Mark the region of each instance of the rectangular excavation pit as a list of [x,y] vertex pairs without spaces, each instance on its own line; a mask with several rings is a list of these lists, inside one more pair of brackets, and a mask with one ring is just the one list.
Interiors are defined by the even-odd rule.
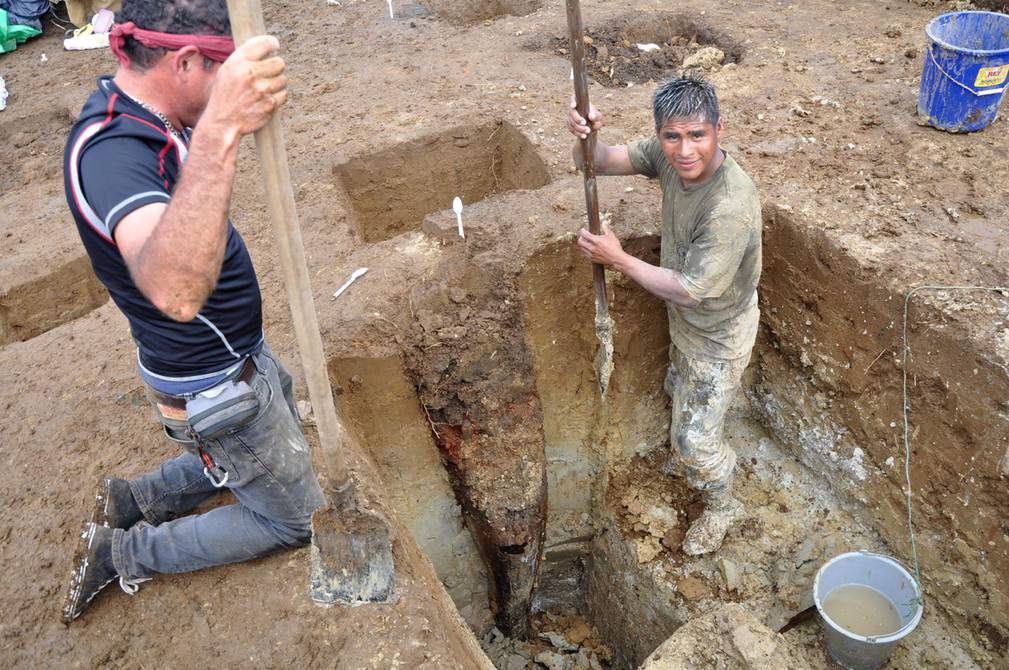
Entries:
[[542,0],[421,0],[421,4],[440,17],[452,24],[465,26],[472,25],[507,15],[516,16],[524,16],[537,10],[543,5]]
[[493,195],[513,190],[541,188],[551,181],[545,165],[533,146],[521,131],[507,122],[493,121],[482,125],[466,125],[416,139],[371,155],[355,158],[335,167],[335,175],[349,199],[355,229],[365,242],[379,242],[420,227],[425,215],[451,208],[454,197],[459,196],[465,204],[472,204]]
[[109,298],[108,292],[95,275],[87,256],[80,256],[56,268],[47,274],[9,288],[0,296],[0,346],[30,339],[88,313],[104,304]]

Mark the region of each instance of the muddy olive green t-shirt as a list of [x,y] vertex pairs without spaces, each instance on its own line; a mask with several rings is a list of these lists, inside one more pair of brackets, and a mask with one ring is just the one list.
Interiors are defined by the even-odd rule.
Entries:
[[652,138],[629,143],[630,160],[636,172],[659,180],[663,194],[660,266],[681,272],[688,295],[701,302],[691,310],[667,304],[671,341],[682,353],[690,357],[721,360],[734,360],[749,354],[755,342],[759,318],[757,286],[761,270],[761,238],[762,224],[760,204],[754,184],[729,154],[710,180],[700,185],[685,187],[661,150],[658,139]]

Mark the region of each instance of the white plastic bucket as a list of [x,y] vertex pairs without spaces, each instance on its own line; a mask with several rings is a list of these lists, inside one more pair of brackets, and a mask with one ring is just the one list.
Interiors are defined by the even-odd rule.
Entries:
[[[887,556],[865,551],[840,554],[824,564],[817,573],[813,585],[813,599],[824,625],[828,650],[832,658],[848,670],[873,670],[886,663],[895,644],[914,630],[920,621],[923,611],[919,587],[909,572],[897,561]],[[863,636],[847,631],[829,618],[823,608],[823,602],[832,590],[843,585],[857,585],[869,587],[883,594],[895,605],[902,624],[896,632],[883,636]]]

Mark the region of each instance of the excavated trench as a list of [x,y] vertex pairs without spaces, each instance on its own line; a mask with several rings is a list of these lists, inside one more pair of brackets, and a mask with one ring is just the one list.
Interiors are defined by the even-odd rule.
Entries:
[[[593,366],[596,346],[590,269],[568,239],[544,242],[518,266],[505,253],[475,261],[464,245],[441,245],[427,280],[408,288],[409,327],[399,333],[400,354],[333,359],[329,370],[350,423],[379,466],[387,493],[427,554],[460,611],[499,668],[637,668],[672,634],[699,616],[730,602],[743,603],[773,630],[807,607],[815,567],[842,551],[868,548],[907,557],[899,535],[871,513],[859,515],[859,498],[881,494],[889,481],[848,483],[849,471],[875,468],[837,439],[832,468],[810,456],[808,437],[789,437],[790,406],[805,397],[793,389],[795,374],[782,367],[781,355],[817,345],[782,328],[782,308],[765,306],[772,329],[763,335],[729,426],[730,442],[739,454],[738,493],[753,515],[730,535],[718,557],[686,558],[679,549],[685,529],[701,510],[699,501],[677,474],[662,474],[668,467],[668,400],[661,388],[669,351],[665,306],[619,275],[610,275],[611,310],[616,322],[615,371],[605,400],[599,397]],[[938,613],[924,623],[914,645],[900,650],[893,667],[914,668],[924,659],[975,668],[959,644],[969,646],[976,633],[950,624]],[[768,296],[809,288],[781,266],[806,247],[777,209],[767,212],[771,277],[765,278]],[[778,640],[810,668],[829,668],[818,627],[810,624]],[[625,241],[630,253],[655,261],[658,237],[646,236]],[[825,409],[806,408],[796,426],[834,419]],[[824,248],[811,256],[824,262]],[[768,435],[783,436],[781,447]]]
[[454,25],[463,26],[469,26],[492,20],[504,16],[523,16],[538,10],[543,4],[542,0],[421,0],[421,4],[436,15]]
[[483,200],[489,196],[514,190],[540,188],[550,181],[545,165],[526,136],[511,124],[499,120],[475,125],[466,125],[416,139],[367,156],[354,158],[334,168],[336,180],[342,187],[350,204],[354,228],[366,243],[382,241],[412,230],[419,230],[425,215],[450,208],[454,197],[460,197],[465,205]]
[[[815,568],[839,552],[867,548],[907,558],[902,489],[893,454],[894,360],[862,357],[894,346],[895,301],[878,278],[862,271],[849,253],[782,207],[765,208],[765,273],[761,283],[762,332],[730,426],[739,460],[736,489],[751,513],[715,557],[688,558],[679,551],[684,532],[702,508],[669,457],[668,400],[662,388],[669,346],[665,306],[619,274],[608,275],[615,334],[613,375],[606,398],[600,398],[593,365],[596,349],[591,270],[567,236],[517,243],[507,222],[571,211],[533,147],[521,132],[503,121],[454,128],[340,164],[335,170],[359,236],[409,256],[415,281],[404,282],[393,321],[395,346],[374,357],[360,353],[330,360],[330,374],[351,425],[380,468],[386,493],[430,559],[458,608],[499,668],[636,668],[678,629],[727,603],[741,603],[760,615],[768,635],[809,606]],[[961,606],[1003,599],[1003,588],[983,571],[982,562],[1002,571],[1002,556],[970,553],[999,532],[998,493],[992,487],[984,500],[996,500],[977,520],[959,509],[942,517],[926,502],[918,509],[935,528],[953,527],[962,535],[953,557],[932,532],[919,537],[925,566],[948,565],[937,585]],[[898,651],[894,668],[910,668],[939,659],[964,668],[1002,646],[1002,620],[996,610],[974,606],[968,628],[950,622],[961,610],[940,608],[913,646]],[[978,365],[977,388],[955,390],[970,419],[996,415],[1006,382],[991,363],[971,362],[961,343],[945,340],[929,347],[928,366],[946,366],[939,353],[963,367]],[[997,460],[1002,443],[984,452],[950,420],[928,424],[928,449],[944,440],[964,455]],[[806,626],[785,644],[802,667],[829,668],[817,627]],[[917,459],[914,480],[953,496],[952,461]],[[655,262],[660,241],[653,234],[623,240],[631,254]],[[449,205],[457,194],[467,204],[468,237],[461,243]],[[915,402],[951,370],[937,369],[916,379]],[[619,220],[642,215],[623,203],[610,213]],[[627,230],[652,227],[623,220]],[[839,286],[837,275],[854,279]]]
[[[403,357],[336,359],[329,368],[349,421],[383,473],[388,494],[428,554],[466,621],[481,635],[493,625],[509,638],[534,638],[544,625],[543,616],[575,612],[590,624],[597,614],[621,609],[611,577],[594,574],[634,560],[617,535],[599,531],[615,524],[605,506],[609,460],[628,460],[644,446],[666,441],[666,401],[660,391],[668,347],[664,306],[638,288],[621,281],[613,282],[611,311],[622,327],[615,336],[615,355],[619,363],[605,402],[601,403],[593,369],[595,347],[590,268],[567,240],[546,245],[529,258],[519,273],[504,274],[447,258],[437,280],[410,292],[416,325],[405,339]],[[604,667],[623,667],[624,660],[640,661],[652,648],[623,651],[623,638],[639,638],[638,625],[605,616],[605,640],[596,637]],[[650,237],[630,242],[632,252],[656,259],[659,239]],[[656,644],[670,631],[665,625]]]

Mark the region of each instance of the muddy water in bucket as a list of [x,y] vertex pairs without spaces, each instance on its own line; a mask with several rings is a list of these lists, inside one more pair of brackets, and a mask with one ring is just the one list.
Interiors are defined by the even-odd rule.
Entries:
[[823,610],[831,620],[846,630],[858,635],[869,636],[890,635],[901,628],[901,619],[894,604],[883,594],[869,587],[858,585],[844,585],[836,588],[829,593],[823,604]]
[[915,580],[902,565],[890,557],[865,551],[841,554],[822,566],[814,579],[813,590],[814,602],[822,618],[828,651],[833,659],[848,670],[873,670],[886,663],[894,646],[917,627],[923,612],[921,593]]

